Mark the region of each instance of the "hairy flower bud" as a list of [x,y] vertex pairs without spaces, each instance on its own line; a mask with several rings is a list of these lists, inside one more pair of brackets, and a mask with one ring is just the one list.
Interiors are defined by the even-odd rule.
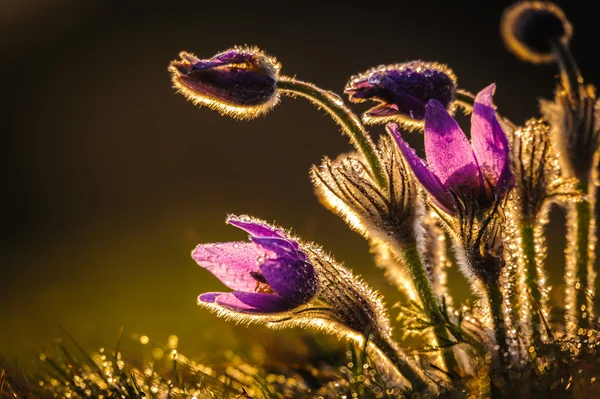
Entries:
[[567,45],[572,35],[572,27],[561,9],[553,3],[544,1],[522,1],[508,7],[504,13],[501,24],[501,34],[509,50],[522,59],[534,63],[542,63],[551,62],[555,60],[552,42],[560,43]]
[[578,201],[580,194],[577,189],[577,180],[573,178],[568,178],[564,176],[560,166],[559,158],[554,144],[551,140],[550,126],[544,120],[532,118],[522,127],[516,130],[512,136],[512,164],[516,179],[515,194],[518,200],[518,208],[520,212],[520,217],[528,223],[539,223],[547,217],[542,215],[545,206],[552,202]]
[[554,101],[540,100],[541,112],[550,125],[557,149],[560,154],[561,165],[564,173],[571,177],[576,177],[585,184],[589,182],[595,166],[595,155],[600,148],[600,102],[597,98],[595,88],[591,85],[581,85],[578,98],[573,98],[566,90],[557,89]]
[[375,101],[381,103],[366,112],[363,116],[364,123],[386,123],[392,121],[403,123],[410,126],[422,125],[425,115],[425,106],[429,100],[434,99],[440,102],[446,109],[450,109],[456,94],[456,78],[453,72],[447,66],[436,63],[416,61],[406,63],[380,66],[353,77],[346,86],[345,91],[353,102]]
[[321,201],[327,206],[331,208],[345,220],[351,228],[362,234],[365,238],[378,239],[387,241],[391,231],[404,236],[412,234],[417,211],[414,203],[417,191],[412,179],[408,175],[409,171],[393,142],[388,138],[384,138],[379,146],[380,154],[385,161],[384,165],[389,185],[386,189],[379,188],[375,183],[359,154],[343,155],[333,162],[326,158],[320,167],[312,167],[311,176]]
[[280,66],[276,59],[267,55],[257,48],[245,47],[237,47],[218,54],[207,60],[202,60],[190,53],[180,52],[180,60],[172,61],[169,68],[174,86],[186,97],[197,104],[204,105],[228,115],[241,119],[254,118],[270,110],[278,101],[277,85]]

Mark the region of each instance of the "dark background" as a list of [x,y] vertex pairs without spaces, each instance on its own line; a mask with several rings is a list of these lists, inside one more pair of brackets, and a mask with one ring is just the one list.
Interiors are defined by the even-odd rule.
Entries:
[[[189,254],[198,242],[243,240],[246,235],[223,224],[226,213],[248,213],[292,228],[303,237],[320,243],[395,301],[393,294],[370,259],[366,242],[318,204],[308,177],[308,168],[326,155],[332,157],[351,148],[332,121],[303,100],[286,99],[266,117],[242,123],[194,106],[172,90],[166,65],[185,49],[205,59],[236,44],[256,44],[281,60],[283,72],[341,93],[348,77],[376,65],[418,59],[447,63],[456,72],[461,87],[475,92],[492,82],[497,82],[496,102],[501,112],[518,124],[537,113],[537,98],[552,96],[555,67],[523,64],[506,51],[498,34],[500,14],[507,2],[487,2],[413,1],[338,3],[306,1],[300,4],[218,1],[153,2],[139,1],[62,0],[0,1],[0,73],[2,88],[0,167],[2,182],[0,265],[0,354],[27,358],[60,334],[55,324],[61,325],[86,347],[116,342],[120,325],[164,342],[171,333],[179,335],[182,351],[233,347],[253,336],[265,340],[282,333],[231,326],[195,306],[197,294],[222,288],[218,280],[194,264]],[[577,1],[563,4],[576,29],[572,48],[588,81],[600,83],[593,54],[597,32],[596,17]],[[554,212],[558,222],[549,225],[551,282],[556,285],[562,277],[563,230],[560,212]],[[463,299],[469,294],[462,277],[452,274],[452,293]],[[371,132],[380,134],[384,127],[376,125]],[[420,146],[421,137],[414,136],[411,143]]]

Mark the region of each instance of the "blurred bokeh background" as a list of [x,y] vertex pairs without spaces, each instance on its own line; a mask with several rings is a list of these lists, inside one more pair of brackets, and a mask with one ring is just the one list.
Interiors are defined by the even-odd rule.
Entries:
[[[281,333],[229,325],[195,306],[198,293],[222,288],[214,277],[194,264],[189,254],[198,242],[244,240],[246,235],[224,224],[226,213],[248,213],[295,229],[301,236],[318,242],[387,295],[390,304],[395,298],[370,258],[367,243],[318,203],[308,177],[308,169],[325,155],[332,157],[351,148],[334,123],[302,99],[286,99],[267,117],[242,123],[194,106],[172,90],[166,65],[184,49],[206,58],[236,44],[255,44],[279,58],[284,72],[340,93],[348,77],[375,65],[418,59],[447,63],[456,72],[461,87],[475,92],[491,82],[497,82],[496,102],[502,112],[518,124],[537,113],[537,98],[552,96],[555,67],[523,64],[505,50],[498,33],[501,10],[511,2],[425,1],[339,3],[320,1],[271,4],[253,1],[173,2],[88,0],[0,0],[0,71],[2,92],[0,171],[2,178],[0,264],[0,354],[28,359],[60,333],[57,324],[68,330],[85,348],[116,342],[120,326],[164,342],[171,333],[179,336],[181,351],[189,353],[236,346],[248,339],[267,340]],[[562,2],[575,27],[573,50],[588,81],[600,83],[592,39],[597,35],[597,18],[578,2]],[[560,211],[549,228],[551,282],[557,286],[562,276],[563,226]],[[451,291],[462,300],[470,295],[462,278],[455,271],[451,276]],[[410,141],[418,147],[422,138],[414,135]],[[380,125],[371,130],[376,136],[384,130]]]

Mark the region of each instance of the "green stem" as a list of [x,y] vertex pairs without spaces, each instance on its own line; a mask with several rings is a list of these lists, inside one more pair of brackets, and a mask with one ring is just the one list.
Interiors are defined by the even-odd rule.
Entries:
[[301,96],[307,99],[326,110],[332,117],[342,128],[344,133],[349,136],[353,145],[365,158],[370,167],[375,180],[380,188],[387,189],[387,178],[376,148],[369,135],[357,116],[347,107],[344,104],[340,97],[333,93],[322,89],[310,83],[300,81],[290,77],[282,76],[278,83],[278,89],[284,94],[295,96]]
[[[446,328],[437,298],[432,290],[431,283],[422,262],[415,241],[415,243],[403,246],[401,253],[402,259],[409,271],[414,286],[418,294],[423,307],[433,327],[439,345],[440,341],[446,342],[450,342],[450,337]],[[442,355],[448,371],[451,374],[455,374],[458,366],[453,349],[450,347],[442,350]]]
[[499,283],[491,283],[489,284],[484,284],[486,288],[490,311],[492,317],[493,327],[496,344],[500,349],[496,352],[500,357],[495,359],[494,366],[496,370],[494,374],[505,375],[505,364],[508,364],[509,360],[509,346],[507,342],[507,330],[502,309],[503,299],[502,292]]
[[594,256],[590,248],[593,237],[590,237],[590,228],[594,220],[592,213],[594,206],[589,200],[584,200],[575,204],[571,211],[576,213],[572,218],[575,222],[576,226],[574,226],[576,232],[574,254],[575,258],[574,267],[574,274],[575,278],[573,282],[575,286],[570,288],[575,289],[575,304],[574,304],[577,326],[577,331],[581,328],[586,329],[590,327],[590,314],[591,308],[588,296],[592,289],[590,280],[590,275],[593,271]]
[[475,96],[469,92],[464,90],[457,90],[455,100],[455,102],[459,105],[464,109],[470,113],[473,109],[475,98]]
[[579,91],[580,83],[583,83],[580,71],[566,44],[565,44],[558,40],[550,42],[555,55],[561,74],[561,81],[564,89],[573,94],[575,100],[579,101]]
[[[542,292],[538,283],[538,268],[535,249],[535,230],[533,224],[523,222],[520,227],[523,253],[526,271],[526,286],[531,296],[531,299],[537,303],[541,309],[542,303]],[[531,310],[532,342],[537,349],[542,345],[541,333],[542,323],[542,316],[538,310],[538,306],[532,305]]]
[[379,336],[374,336],[371,343],[386,356],[390,361],[411,384],[413,391],[422,395],[431,391],[431,388],[426,381],[424,376],[415,369],[408,361],[403,353],[399,348],[396,343],[390,339]]
[[[411,383],[414,388],[419,390],[430,389],[424,374],[419,372],[413,365],[392,339],[387,319],[382,320],[383,324],[379,324],[379,320],[373,320],[377,315],[377,309],[373,308],[368,297],[360,297],[365,293],[354,288],[351,282],[344,281],[347,277],[341,274],[339,269],[327,261],[319,264],[319,274],[326,282],[320,290],[316,299],[319,304],[319,311],[325,315],[321,318],[330,326],[327,330],[335,335],[347,337],[365,345],[367,350],[372,351],[391,363],[391,368],[382,367],[383,370],[389,370],[394,373],[399,373]],[[328,305],[325,309],[321,309],[321,302]],[[365,340],[358,339],[359,335]]]

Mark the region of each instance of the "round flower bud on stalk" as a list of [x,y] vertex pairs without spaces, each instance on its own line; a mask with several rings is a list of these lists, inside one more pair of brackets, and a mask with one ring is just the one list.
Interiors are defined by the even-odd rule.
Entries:
[[280,66],[276,59],[267,55],[257,48],[245,47],[235,47],[206,60],[202,60],[190,53],[180,52],[180,60],[172,61],[169,67],[174,87],[190,100],[200,105],[205,105],[222,113],[240,119],[251,119],[263,114],[276,105],[279,99],[277,85]]
[[566,47],[572,35],[572,27],[561,9],[553,3],[540,1],[532,1],[530,2],[518,2],[505,10],[501,23],[501,34],[509,50],[525,61],[536,63],[548,63],[556,60],[556,55],[553,47],[555,43],[560,43]]
[[425,116],[425,108],[429,100],[435,99],[447,109],[452,109],[452,104],[456,96],[456,78],[453,72],[446,66],[442,64],[418,61],[414,61],[406,63],[380,66],[353,77],[346,86],[345,91],[349,98],[353,102],[375,101],[381,103],[363,114],[363,121],[373,124],[377,123],[398,122],[409,126],[422,126]]

